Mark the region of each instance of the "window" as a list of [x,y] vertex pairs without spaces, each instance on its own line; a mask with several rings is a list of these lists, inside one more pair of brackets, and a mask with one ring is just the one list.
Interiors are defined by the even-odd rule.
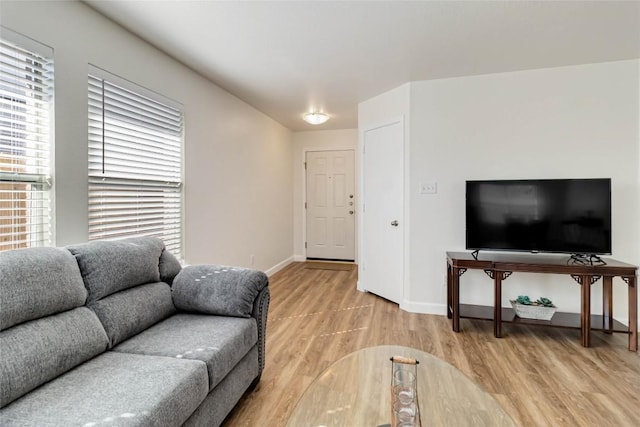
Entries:
[[89,157],[89,240],[100,239],[116,239],[134,236],[154,236],[162,239],[170,252],[178,258],[182,258],[182,164],[183,114],[179,105],[156,94],[93,67],[88,79]]
[[50,49],[3,28],[0,43],[0,250],[52,245],[51,175],[51,162],[53,86],[53,53]]

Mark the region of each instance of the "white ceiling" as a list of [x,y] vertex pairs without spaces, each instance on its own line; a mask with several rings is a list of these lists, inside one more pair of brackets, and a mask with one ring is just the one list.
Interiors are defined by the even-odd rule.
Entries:
[[[89,5],[292,130],[357,128],[357,103],[411,81],[640,58],[640,2],[526,1],[372,1],[113,1],[87,0]],[[325,111],[333,117],[327,124],[314,127],[302,122],[302,114],[313,110]]]

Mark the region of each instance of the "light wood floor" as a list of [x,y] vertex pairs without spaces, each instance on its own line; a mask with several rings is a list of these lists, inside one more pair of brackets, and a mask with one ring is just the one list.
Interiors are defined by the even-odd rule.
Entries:
[[376,296],[356,290],[357,271],[330,271],[304,268],[304,263],[294,263],[273,276],[270,281],[271,297],[267,328],[266,365],[261,381],[253,392],[246,395],[225,422],[225,427],[246,426],[283,426],[299,398],[314,378],[335,361],[352,352],[365,347],[387,344],[410,346],[432,354],[453,365],[492,394],[520,426],[640,426],[640,354],[627,351],[627,336],[622,334],[607,335],[597,332],[592,332],[592,348],[580,347],[579,331],[509,325],[503,325],[504,339],[494,339],[491,322],[461,320],[461,333],[452,333],[449,319],[444,316],[414,314],[401,311],[397,305]]

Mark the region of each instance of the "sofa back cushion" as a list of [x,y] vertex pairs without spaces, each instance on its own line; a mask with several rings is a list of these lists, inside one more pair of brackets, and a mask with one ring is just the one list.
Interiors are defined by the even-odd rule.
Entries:
[[167,283],[171,286],[175,277],[178,275],[182,268],[181,264],[175,256],[165,249],[162,252],[159,262],[160,281]]
[[86,307],[79,307],[68,311],[20,324],[0,332],[0,408],[6,405],[42,384],[61,375],[74,367],[106,350],[108,341],[105,331],[94,313]]
[[68,246],[67,248],[76,258],[86,288],[88,292],[87,303],[94,302],[113,293],[145,283],[156,282],[160,281],[159,264],[160,257],[165,245],[160,239],[151,237],[138,237],[115,241],[96,241],[84,244]]
[[109,349],[130,337],[141,332],[156,323],[172,315],[176,311],[172,301],[171,290],[168,284],[162,282],[158,282],[139,286],[116,293],[88,305],[95,312],[106,331],[109,341]]
[[81,306],[86,302],[87,294],[79,269],[75,259],[67,250],[58,248],[30,248],[24,249],[0,252],[0,331],[7,329],[18,324],[75,308]]

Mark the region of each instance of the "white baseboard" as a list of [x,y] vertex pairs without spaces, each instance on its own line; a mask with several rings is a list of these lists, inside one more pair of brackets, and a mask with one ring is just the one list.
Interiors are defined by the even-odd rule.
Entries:
[[446,304],[439,304],[427,303],[408,301],[404,300],[400,305],[400,309],[410,312],[423,314],[446,315],[447,313],[446,308]]
[[294,262],[294,258],[293,256],[286,259],[267,270],[265,272],[267,275],[269,277],[281,270],[293,262]]
[[[399,308],[402,310],[413,313],[426,314],[443,315],[447,314],[446,308],[446,304],[438,304],[417,302],[405,300],[399,304]],[[367,292],[367,290],[362,287],[360,282],[358,279],[357,284],[357,290],[361,292]]]
[[293,262],[304,262],[306,261],[306,257],[302,255],[294,255],[293,258]]

